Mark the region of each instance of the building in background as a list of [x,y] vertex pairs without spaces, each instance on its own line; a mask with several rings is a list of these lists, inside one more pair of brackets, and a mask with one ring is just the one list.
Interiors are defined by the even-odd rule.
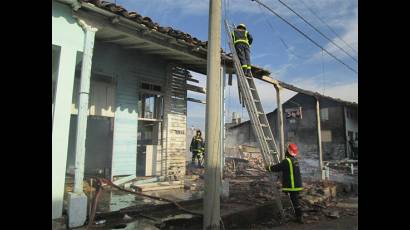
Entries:
[[[319,96],[320,106],[322,143],[323,153],[323,161],[341,160],[347,158],[358,157],[353,152],[353,147],[358,146],[358,104],[329,97],[323,96]],[[314,97],[299,93],[283,103],[284,119],[284,128],[285,144],[293,142],[299,146],[300,152],[300,162],[302,174],[307,177],[318,177],[318,173],[319,157],[317,141],[316,110],[316,101]],[[259,145],[249,120],[231,127],[227,128],[226,141],[226,146],[231,147],[243,144],[258,146]],[[277,119],[277,109],[267,115],[273,133],[278,145],[279,141]],[[354,146],[349,143],[349,139],[357,140]]]

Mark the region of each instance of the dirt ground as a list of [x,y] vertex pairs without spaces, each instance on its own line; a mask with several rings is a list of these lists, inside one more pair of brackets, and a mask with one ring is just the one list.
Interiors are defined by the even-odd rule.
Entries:
[[[253,205],[260,207],[271,201],[280,197],[285,216],[280,225],[272,211],[272,215],[268,212],[258,216],[263,216],[262,220],[254,220],[248,216],[246,225],[237,224],[237,221],[227,221],[225,229],[308,229],[317,229],[321,230],[330,229],[358,229],[358,196],[357,187],[350,184],[340,184],[329,181],[305,181],[303,185],[304,189],[301,193],[301,205],[304,212],[305,224],[302,225],[294,222],[293,210],[289,198],[280,191],[281,186],[279,178],[273,178],[263,169],[260,157],[249,154],[240,159],[236,158],[226,159],[224,170],[224,181],[229,183],[229,197],[222,198],[225,203],[240,205],[247,207]],[[189,200],[193,198],[199,199],[203,196],[204,184],[204,169],[188,166],[185,181],[185,188],[177,190],[165,190],[161,192],[154,191],[151,195],[168,198],[177,201]],[[131,206],[151,203],[145,198],[115,191],[106,190],[108,197],[102,196],[96,212],[110,212]],[[114,229],[166,229],[150,222],[149,216],[132,217],[125,226]],[[105,224],[95,224],[93,229],[113,229]],[[63,222],[59,223],[53,221],[53,229],[64,229]],[[95,190],[86,182],[83,190],[90,192]],[[201,229],[201,222],[194,226],[189,224],[187,229]],[[72,187],[72,181],[66,181],[66,190],[70,191]],[[155,216],[156,220],[166,219]],[[182,229],[175,225],[172,229]],[[144,215],[148,213],[144,208]],[[161,210],[162,215],[165,210]]]
[[286,223],[281,226],[269,228],[265,226],[259,226],[260,228],[257,226],[251,229],[263,229],[286,230],[290,229],[295,230],[354,230],[358,229],[358,216],[347,216],[337,219],[331,219],[315,223],[309,224],[303,224],[303,225],[292,222]]

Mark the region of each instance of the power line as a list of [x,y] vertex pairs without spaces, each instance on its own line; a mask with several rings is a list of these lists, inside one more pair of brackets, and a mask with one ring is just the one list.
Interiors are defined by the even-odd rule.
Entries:
[[275,15],[281,19],[289,25],[294,29],[300,33],[306,38],[321,49],[323,50],[332,57],[339,62],[355,73],[359,73],[356,70],[351,67],[335,56],[312,39],[302,31],[282,17],[273,10],[267,6],[263,3],[262,3],[258,0],[252,0],[250,1],[254,1],[263,6]]
[[284,40],[280,35],[274,28],[267,18],[265,14],[264,14],[262,9],[260,5],[258,5],[260,11],[264,16],[265,20],[267,24],[270,28],[279,38],[281,42],[287,51],[292,55],[299,58],[303,59],[307,59],[307,57],[303,57],[299,55],[292,51],[290,47]]
[[357,59],[351,55],[344,49],[338,45],[334,42],[329,37],[322,33],[322,32],[309,22],[302,16],[285,3],[283,1],[279,0],[278,0],[280,3],[290,10],[300,18],[317,32],[325,38],[330,42],[341,50],[347,55],[353,59],[356,63],[358,63]]
[[351,46],[343,39],[342,39],[340,35],[333,30],[330,26],[313,11],[304,1],[305,0],[300,0],[307,9],[321,22],[338,38],[340,40],[354,52],[357,54],[358,54],[357,50],[356,50]]

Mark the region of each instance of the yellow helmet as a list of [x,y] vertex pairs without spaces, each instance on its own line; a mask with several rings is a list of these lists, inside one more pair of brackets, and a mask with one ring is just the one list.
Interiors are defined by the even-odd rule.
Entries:
[[241,24],[238,25],[237,28],[238,29],[242,27],[242,28],[246,30],[246,25],[241,23]]

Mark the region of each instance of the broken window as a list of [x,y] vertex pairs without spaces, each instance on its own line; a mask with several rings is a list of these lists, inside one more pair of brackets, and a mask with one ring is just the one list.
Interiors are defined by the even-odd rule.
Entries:
[[139,113],[138,113],[140,118],[155,119],[161,119],[163,114],[163,108],[162,110],[163,101],[163,97],[160,95],[151,94],[145,93],[140,93],[139,97],[138,108]]
[[320,111],[321,121],[325,121],[329,120],[329,115],[328,108],[324,108],[320,109]]
[[162,91],[161,93],[162,88],[161,86],[143,82],[140,83],[140,88],[138,106],[138,114],[139,118],[152,119],[162,119],[163,113],[163,100]]

